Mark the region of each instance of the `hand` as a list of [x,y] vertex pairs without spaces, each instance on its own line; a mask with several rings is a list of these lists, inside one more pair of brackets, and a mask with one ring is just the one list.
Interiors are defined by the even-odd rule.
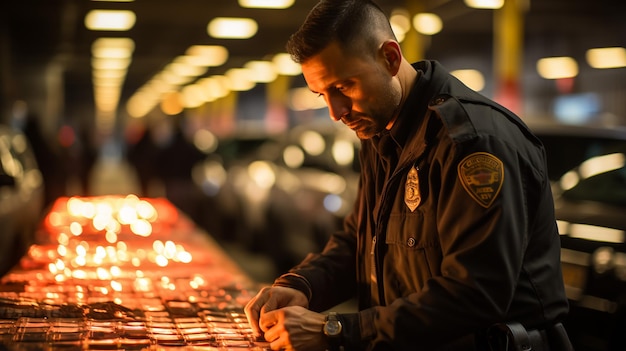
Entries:
[[272,350],[287,350],[306,351],[323,350],[327,349],[327,341],[322,331],[322,327],[325,320],[325,315],[313,312],[303,307],[297,306],[290,306],[266,312],[261,314],[260,323],[260,327],[264,332],[265,339],[269,342]]
[[249,301],[245,307],[245,312],[250,325],[255,335],[260,337],[261,333],[261,329],[259,326],[259,320],[262,314],[281,308],[291,306],[299,306],[304,308],[308,308],[308,300],[305,294],[295,289],[284,287],[265,287],[253,298]]

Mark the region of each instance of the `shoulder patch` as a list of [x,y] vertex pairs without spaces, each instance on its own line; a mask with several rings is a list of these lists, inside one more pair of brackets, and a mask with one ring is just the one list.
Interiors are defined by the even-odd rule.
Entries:
[[504,169],[502,161],[493,155],[485,152],[476,152],[465,157],[458,165],[458,175],[463,186],[470,196],[485,208],[490,207],[501,190],[504,179]]

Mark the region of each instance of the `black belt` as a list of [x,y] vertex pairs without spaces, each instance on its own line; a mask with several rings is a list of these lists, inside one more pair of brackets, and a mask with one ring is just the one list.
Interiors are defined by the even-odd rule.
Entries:
[[490,351],[574,351],[566,332],[562,323],[557,323],[550,327],[545,329],[534,329],[528,330],[521,324],[513,321],[509,323],[497,324],[487,330],[487,343]]

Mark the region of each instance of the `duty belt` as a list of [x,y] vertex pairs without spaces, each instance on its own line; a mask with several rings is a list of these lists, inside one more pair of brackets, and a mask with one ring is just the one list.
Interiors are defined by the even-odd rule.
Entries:
[[558,323],[546,329],[534,329],[528,330],[521,324],[513,321],[509,323],[497,324],[487,330],[487,341],[490,351],[574,351],[566,331],[562,323]]

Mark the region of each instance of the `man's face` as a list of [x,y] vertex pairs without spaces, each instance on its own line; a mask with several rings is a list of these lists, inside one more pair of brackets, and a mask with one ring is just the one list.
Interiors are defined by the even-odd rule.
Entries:
[[318,94],[324,98],[329,110],[331,118],[336,121],[340,120],[355,132],[360,139],[368,139],[384,130],[397,111],[401,98],[401,92],[393,75],[387,70],[383,55],[357,57],[353,55],[346,55],[336,43],[331,43],[325,49],[302,64],[303,75],[311,91]]

